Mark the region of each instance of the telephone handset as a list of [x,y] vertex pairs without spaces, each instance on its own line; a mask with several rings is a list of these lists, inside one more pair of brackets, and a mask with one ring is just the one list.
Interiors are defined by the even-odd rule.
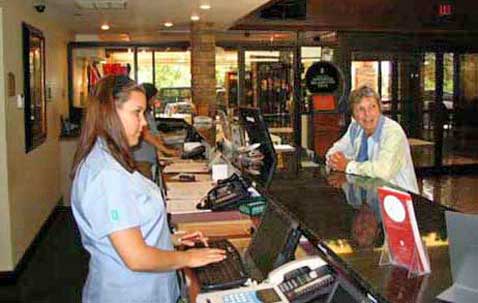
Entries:
[[200,209],[210,209],[214,211],[218,211],[232,209],[237,207],[240,205],[240,201],[251,196],[248,190],[250,186],[246,181],[236,174],[233,174],[231,177],[218,181],[217,185],[208,192],[206,199],[196,206]]
[[276,286],[287,299],[287,302],[300,303],[307,302],[321,295],[329,293],[335,281],[335,277],[323,259],[317,256],[311,256],[289,262],[277,268],[268,274],[268,283]]
[[279,284],[293,277],[305,272],[305,271],[309,272],[320,267],[328,265],[322,258],[314,256],[309,256],[303,258],[291,261],[271,271],[268,275],[268,282],[275,285]]
[[268,277],[263,283],[229,290],[200,294],[197,298],[197,303],[215,303],[230,302],[259,303],[257,302],[270,303],[282,302],[289,303],[303,303],[308,302],[322,295],[332,293],[336,282],[335,276],[330,268],[323,259],[318,256],[310,256],[303,258],[288,262],[269,273]]

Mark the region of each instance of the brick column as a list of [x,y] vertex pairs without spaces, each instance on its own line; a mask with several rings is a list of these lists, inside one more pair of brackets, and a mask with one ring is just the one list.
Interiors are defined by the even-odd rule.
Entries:
[[192,99],[197,111],[197,115],[213,116],[216,108],[216,99],[215,58],[215,36],[211,29],[210,25],[203,23],[197,22],[191,24],[191,44],[192,48],[191,53],[191,69]]

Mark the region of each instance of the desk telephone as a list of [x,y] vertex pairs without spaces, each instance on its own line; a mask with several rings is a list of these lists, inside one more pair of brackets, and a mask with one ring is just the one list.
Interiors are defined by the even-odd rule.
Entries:
[[333,294],[333,290],[336,286],[336,280],[331,270],[324,260],[317,256],[310,256],[289,262],[277,268],[269,273],[267,280],[260,284],[228,290],[205,293],[200,294],[197,298],[196,303],[233,303],[237,302],[246,303],[273,303],[277,302],[294,303],[303,303],[308,302],[320,296],[328,294]]
[[208,192],[206,199],[197,205],[197,208],[202,209],[210,209],[214,211],[219,211],[231,209],[238,207],[240,205],[240,201],[250,196],[248,189],[250,185],[242,178],[236,174],[234,174],[227,179],[219,180],[216,186]]
[[189,151],[186,151],[181,154],[181,159],[204,159],[205,157],[206,147],[202,145],[201,145],[194,148]]

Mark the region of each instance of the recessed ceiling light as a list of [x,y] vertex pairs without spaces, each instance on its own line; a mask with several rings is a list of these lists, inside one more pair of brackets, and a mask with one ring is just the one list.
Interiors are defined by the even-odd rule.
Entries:
[[101,25],[101,29],[105,31],[110,29],[110,26],[106,23],[105,23]]
[[174,24],[171,22],[165,22],[164,25],[166,27],[172,27]]
[[205,10],[209,10],[211,8],[210,4],[205,3],[200,5],[200,9]]
[[191,15],[191,18],[190,16],[191,21],[199,21],[200,19],[199,15]]

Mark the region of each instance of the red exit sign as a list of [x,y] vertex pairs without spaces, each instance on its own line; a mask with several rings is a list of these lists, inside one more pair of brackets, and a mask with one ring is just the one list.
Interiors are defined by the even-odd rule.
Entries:
[[438,12],[437,12],[439,17],[451,16],[453,14],[453,10],[454,8],[452,4],[448,3],[444,4],[443,3],[438,5]]

